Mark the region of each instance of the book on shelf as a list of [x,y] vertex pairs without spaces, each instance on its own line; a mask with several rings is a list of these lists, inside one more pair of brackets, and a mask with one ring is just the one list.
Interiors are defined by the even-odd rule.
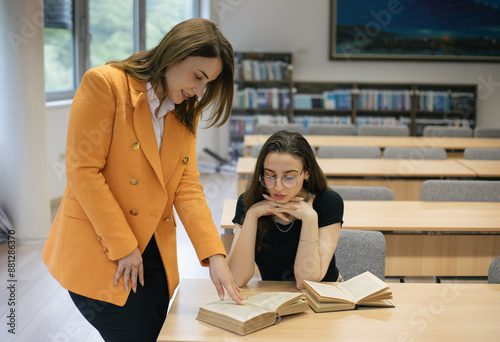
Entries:
[[383,110],[391,111],[396,110],[407,111],[411,110],[411,99],[412,91],[407,89],[400,90],[396,89],[395,90],[387,89],[361,89],[358,94],[357,101],[358,110],[373,110],[378,111]]
[[231,300],[217,301],[201,306],[198,313],[197,319],[204,322],[240,335],[245,335],[280,322],[282,316],[300,313],[309,310],[309,305],[304,299],[304,294],[299,292],[265,292],[250,297],[244,300],[245,305],[239,305]]
[[309,281],[304,281],[305,288],[303,291],[310,306],[316,312],[323,312],[347,310],[353,310],[359,307],[395,307],[388,299],[392,299],[392,292],[387,284],[371,273],[367,271],[344,282],[330,283],[331,284]]
[[271,88],[257,88],[247,87],[240,90],[236,84],[233,100],[233,108],[254,109],[285,109],[290,107],[290,88],[279,88],[275,87]]
[[267,60],[245,59],[240,60],[236,59],[235,62],[234,72],[236,81],[285,81],[290,80],[290,64],[279,60]]

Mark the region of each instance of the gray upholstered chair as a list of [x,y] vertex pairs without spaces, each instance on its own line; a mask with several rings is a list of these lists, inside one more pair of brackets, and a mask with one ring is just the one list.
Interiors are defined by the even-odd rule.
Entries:
[[463,154],[464,159],[477,160],[500,160],[500,148],[466,148],[464,151],[464,156]]
[[454,201],[477,202],[500,202],[500,181],[461,180],[425,180],[421,187],[421,201]]
[[429,159],[442,160],[447,159],[447,151],[443,148],[430,148],[408,147],[386,147],[384,150],[383,155],[385,159]]
[[423,132],[423,137],[473,137],[473,131],[471,128],[463,127],[438,126],[429,125],[424,127]]
[[256,158],[257,158],[263,146],[263,144],[256,144],[258,145],[253,145],[251,148],[251,157]]
[[341,229],[339,241],[335,253],[337,267],[344,280],[347,280],[366,271],[369,271],[382,280],[385,280],[385,268],[386,246],[384,235],[379,231],[355,230],[345,229]]
[[290,123],[288,124],[260,124],[256,125],[255,132],[255,134],[270,135],[276,132],[281,130],[285,130],[295,132],[302,134],[304,134],[305,129],[303,125],[299,123]]
[[476,127],[474,130],[474,137],[485,138],[500,138],[500,128],[480,127]]
[[394,200],[394,195],[392,190],[386,187],[380,186],[330,186],[330,188],[340,194],[343,200]]
[[[251,157],[256,158],[257,158],[263,146],[263,144],[256,144],[258,145],[253,145],[251,148]],[[315,151],[315,147],[311,145],[310,146],[314,153],[316,153]]]
[[310,124],[307,129],[307,135],[328,135],[351,136],[356,136],[356,129],[354,125],[345,125],[323,124]]
[[381,151],[379,147],[375,146],[319,146],[317,153],[318,158],[381,158]]
[[500,257],[495,257],[492,261],[489,267],[488,274],[488,283],[491,284],[500,284]]
[[367,125],[363,125],[359,127],[359,135],[362,136],[409,136],[410,134],[408,126],[387,126]]

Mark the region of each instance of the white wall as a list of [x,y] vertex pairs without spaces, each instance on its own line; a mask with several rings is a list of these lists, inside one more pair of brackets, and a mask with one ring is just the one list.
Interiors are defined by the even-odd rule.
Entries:
[[64,191],[66,185],[65,162],[65,151],[70,108],[72,101],[68,100],[64,101],[51,102],[47,104],[47,118],[46,116],[47,128],[48,171],[49,191],[50,199],[52,200],[60,198]]
[[44,75],[43,54],[43,13],[40,1],[24,0],[0,0],[0,69],[2,73],[0,80],[0,143],[2,149],[0,156],[0,204],[11,220],[16,231],[15,236],[17,240],[36,240],[47,236],[50,226],[49,189],[47,179],[47,164]]
[[421,62],[409,61],[404,62],[392,61],[347,61],[341,60],[329,61],[330,0],[214,0],[211,7],[212,19],[218,22],[222,31],[232,44],[235,51],[247,51],[251,50],[264,51],[293,52],[294,80],[347,82],[406,83],[478,84],[477,126],[500,126],[500,63]]

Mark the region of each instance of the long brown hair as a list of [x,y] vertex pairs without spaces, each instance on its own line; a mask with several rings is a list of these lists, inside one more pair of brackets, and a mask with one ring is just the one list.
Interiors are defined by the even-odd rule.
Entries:
[[[304,171],[309,172],[309,181],[302,184],[304,188],[313,194],[320,194],[328,189],[327,182],[324,174],[317,162],[314,151],[308,141],[299,133],[281,130],[275,133],[265,142],[257,158],[254,172],[243,197],[244,207],[244,214],[254,204],[262,200],[266,190],[259,181],[259,177],[264,175],[264,161],[268,154],[273,153],[290,154],[302,161]],[[256,252],[265,248],[265,238],[269,231],[273,227],[272,216],[261,216],[258,221],[256,244]]]
[[123,68],[127,74],[140,81],[150,82],[155,90],[164,89],[159,99],[161,104],[167,96],[167,81],[165,76],[168,67],[188,57],[220,58],[222,62],[222,72],[218,77],[207,85],[201,100],[193,97],[177,105],[175,112],[178,119],[195,134],[197,117],[209,106],[213,106],[208,122],[207,128],[215,125],[219,127],[227,121],[231,113],[234,88],[234,55],[232,46],[219,30],[213,21],[200,18],[194,18],[182,22],[176,25],[169,31],[158,45],[150,50],[137,52],[123,61],[112,61],[107,64]]

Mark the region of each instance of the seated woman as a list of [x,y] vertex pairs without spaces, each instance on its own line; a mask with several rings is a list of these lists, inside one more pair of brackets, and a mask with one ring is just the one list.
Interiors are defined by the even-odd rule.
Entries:
[[238,199],[235,217],[235,234],[228,260],[228,264],[237,285],[244,286],[254,274],[254,263],[258,265],[262,280],[295,281],[298,289],[303,289],[303,280],[320,281],[341,281],[341,277],[336,266],[334,253],[339,238],[343,215],[343,201],[339,194],[329,189],[324,175],[317,162],[311,146],[300,133],[280,131],[271,136],[263,146],[257,159],[254,173],[245,192]]

